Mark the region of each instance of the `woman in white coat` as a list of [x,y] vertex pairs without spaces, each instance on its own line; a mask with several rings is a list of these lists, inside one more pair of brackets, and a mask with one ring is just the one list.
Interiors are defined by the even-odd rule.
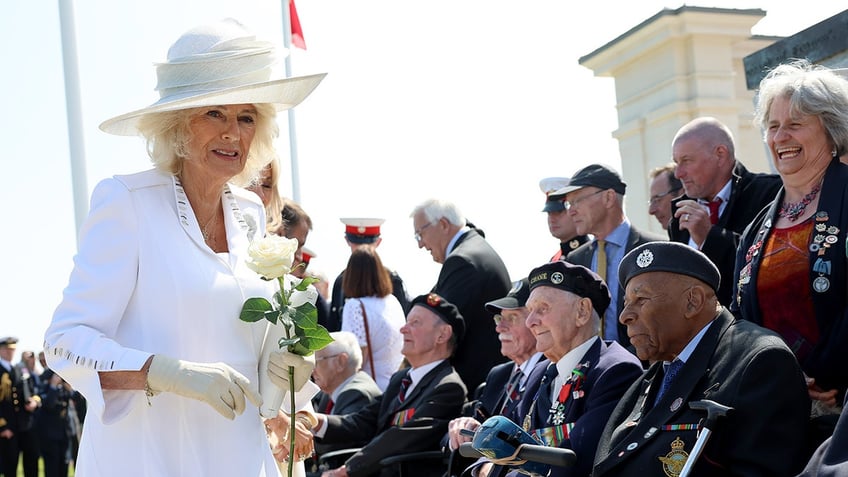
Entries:
[[[258,409],[265,390],[259,389],[260,363],[269,322],[245,323],[238,316],[246,298],[272,295],[277,281],[265,281],[245,266],[248,242],[265,234],[265,213],[256,195],[236,186],[249,183],[274,154],[272,142],[277,133],[276,111],[296,106],[316,87],[324,75],[272,79],[273,45],[256,39],[233,19],[190,29],[170,47],[167,60],[156,65],[160,100],[148,107],[106,121],[99,127],[109,134],[144,136],[154,169],[104,180],[95,187],[68,285],[45,336],[45,353],[50,367],[86,396],[88,407],[76,469],[77,475],[98,476],[130,475],[278,476],[278,472]],[[269,349],[274,363],[295,367],[294,387],[303,388],[313,365],[299,356]],[[288,377],[271,375],[272,383],[288,390]],[[309,392],[298,392],[299,405],[308,403]]]

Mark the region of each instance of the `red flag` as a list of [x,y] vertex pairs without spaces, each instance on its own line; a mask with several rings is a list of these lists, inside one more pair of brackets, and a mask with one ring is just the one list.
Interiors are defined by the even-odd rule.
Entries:
[[294,0],[290,0],[289,3],[291,31],[291,44],[306,51],[306,46],[301,25],[297,13]]

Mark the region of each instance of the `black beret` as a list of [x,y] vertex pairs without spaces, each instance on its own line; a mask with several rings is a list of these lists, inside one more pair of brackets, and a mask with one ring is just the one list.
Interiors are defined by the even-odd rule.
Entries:
[[602,317],[611,300],[609,291],[607,286],[601,277],[586,267],[563,261],[554,261],[535,268],[528,277],[530,290],[540,286],[547,286],[570,292],[582,297],[589,298],[596,312]]
[[607,165],[599,164],[592,164],[580,170],[572,177],[568,186],[555,192],[558,195],[563,195],[575,191],[584,187],[591,186],[599,188],[603,190],[611,189],[620,194],[625,194],[626,186],[619,173]]
[[503,310],[513,310],[519,308],[524,307],[529,296],[529,282],[527,278],[514,282],[512,288],[505,297],[485,303],[486,310],[493,314],[498,314]]
[[14,337],[6,336],[8,337],[4,337],[0,338],[0,346],[10,346],[15,345],[19,342],[18,338]]
[[658,241],[643,244],[635,248],[625,255],[619,266],[619,284],[623,287],[634,277],[642,273],[651,272],[667,272],[690,276],[699,280],[710,286],[714,291],[718,290],[720,283],[720,272],[710,259],[701,252],[681,243],[668,241]]
[[464,335],[465,329],[465,324],[464,319],[458,310],[456,306],[446,300],[436,293],[430,293],[425,295],[421,295],[413,299],[411,305],[414,306],[422,306],[431,310],[445,322],[451,326],[454,334],[457,338],[457,341],[461,341]]

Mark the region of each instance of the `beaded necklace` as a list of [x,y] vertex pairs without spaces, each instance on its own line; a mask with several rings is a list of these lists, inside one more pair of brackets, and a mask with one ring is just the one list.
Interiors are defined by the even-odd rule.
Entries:
[[786,203],[782,204],[778,211],[777,215],[782,218],[785,217],[791,222],[796,221],[804,212],[806,208],[817,196],[821,188],[821,184],[819,184],[809,193],[804,196],[801,201],[794,203]]

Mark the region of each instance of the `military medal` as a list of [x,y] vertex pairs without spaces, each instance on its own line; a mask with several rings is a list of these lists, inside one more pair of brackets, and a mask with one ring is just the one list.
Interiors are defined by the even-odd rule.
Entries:
[[667,477],[678,477],[682,471],[685,464],[688,459],[689,455],[684,449],[686,444],[678,437],[671,443],[671,451],[664,456],[658,457],[662,464],[662,468]]

